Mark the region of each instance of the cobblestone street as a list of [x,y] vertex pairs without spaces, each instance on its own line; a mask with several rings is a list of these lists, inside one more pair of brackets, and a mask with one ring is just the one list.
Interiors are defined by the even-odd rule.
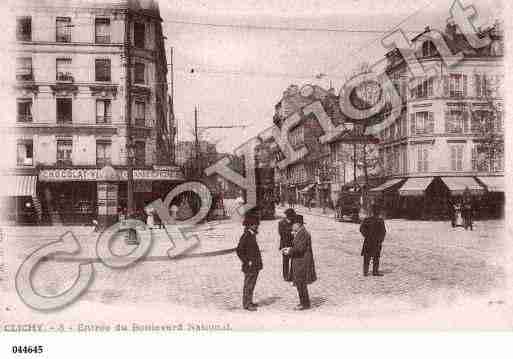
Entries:
[[[306,227],[311,231],[318,276],[319,280],[310,287],[313,310],[325,313],[343,313],[361,316],[407,312],[430,307],[439,301],[450,302],[458,297],[482,295],[505,285],[505,274],[501,264],[504,242],[501,232],[505,224],[501,221],[478,222],[472,232],[459,228],[453,229],[447,222],[416,222],[401,220],[390,220],[386,222],[388,232],[383,248],[381,267],[384,277],[362,277],[361,239],[357,224],[336,222],[327,216],[305,214]],[[80,298],[79,302],[89,302],[115,306],[127,304],[142,308],[156,304],[173,304],[206,309],[236,312],[241,310],[242,275],[239,261],[234,253],[217,256],[171,260],[165,258],[169,243],[158,239],[146,259],[127,269],[116,270],[108,268],[100,263],[94,263],[95,279],[89,290]],[[281,256],[278,250],[277,220],[262,222],[258,238],[262,251],[264,268],[259,277],[255,292],[255,299],[262,312],[291,312],[297,301],[296,289],[281,279]],[[7,263],[5,270],[10,292],[14,291],[13,284],[14,275],[22,259],[43,243],[55,240],[57,233],[62,234],[67,228],[35,227],[13,228],[6,228],[4,244]],[[34,279],[36,289],[46,295],[56,295],[72,284],[75,278],[77,263],[48,261],[41,264]],[[195,252],[205,252],[236,247],[241,231],[241,226],[229,220],[197,228],[202,244]],[[80,258],[94,258],[95,238],[90,227],[70,228],[84,247]],[[24,306],[19,302],[14,307]]]

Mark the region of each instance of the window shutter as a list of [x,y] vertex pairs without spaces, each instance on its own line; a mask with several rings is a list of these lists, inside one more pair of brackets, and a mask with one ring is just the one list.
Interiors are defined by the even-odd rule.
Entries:
[[449,96],[449,76],[445,75],[443,77],[443,86],[444,96],[447,97]]
[[417,148],[418,155],[417,162],[417,172],[422,172],[422,147],[419,145]]
[[473,147],[472,150],[471,156],[472,168],[473,171],[477,171],[477,147]]
[[451,170],[454,171],[456,170],[456,146],[451,146],[450,150],[451,166]]
[[502,111],[500,111],[496,110],[496,121],[497,131],[502,131]]
[[463,146],[458,146],[457,149],[457,170],[461,171],[463,168]]
[[449,110],[445,110],[444,114],[445,122],[445,132],[448,133],[450,132],[451,126],[451,119],[450,112]]
[[428,112],[428,122],[426,126],[426,132],[429,133],[434,133],[434,116],[433,112]]
[[411,114],[410,117],[410,136],[416,135],[415,134],[416,129],[415,122],[415,114]]
[[475,79],[475,94],[477,98],[481,97],[481,76],[478,74],[476,74],[474,75]]
[[462,78],[463,76],[463,97],[466,98],[467,96],[467,75],[463,75]]
[[464,109],[462,113],[463,121],[463,131],[464,133],[468,133],[469,129],[469,111],[468,113],[467,109]]
[[433,78],[429,78],[428,81],[428,97],[432,97],[433,95]]
[[429,168],[428,164],[429,160],[429,153],[427,148],[425,148],[423,149],[424,163],[424,169],[423,167],[424,172],[428,172]]

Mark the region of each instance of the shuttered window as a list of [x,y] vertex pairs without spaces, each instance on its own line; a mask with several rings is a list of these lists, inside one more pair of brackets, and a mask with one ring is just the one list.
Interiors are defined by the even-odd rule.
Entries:
[[103,44],[107,44],[111,42],[110,31],[110,19],[106,18],[99,18],[95,19],[95,42],[98,43]]
[[143,63],[136,63],[134,67],[134,83],[139,84],[145,84],[145,64]]
[[463,152],[464,146],[462,145],[452,145],[451,147],[450,145],[451,166],[451,170],[454,171],[462,171],[463,169]]
[[72,27],[71,22],[71,18],[67,17],[58,17],[56,20],[56,41],[59,42],[71,42],[71,29]]
[[16,36],[18,41],[31,41],[32,35],[31,21],[31,17],[19,17],[17,19]]

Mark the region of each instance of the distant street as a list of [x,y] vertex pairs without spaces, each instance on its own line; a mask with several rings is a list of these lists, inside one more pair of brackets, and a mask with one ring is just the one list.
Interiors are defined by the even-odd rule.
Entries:
[[[392,220],[386,222],[388,233],[385,240],[382,258],[382,269],[385,277],[362,277],[361,237],[357,224],[336,222],[327,216],[312,215],[305,211],[306,228],[311,231],[315,258],[319,280],[311,288],[313,311],[335,313],[349,306],[357,309],[359,315],[373,315],[382,312],[413,310],[428,307],[441,298],[448,301],[460,295],[479,295],[504,285],[505,275],[499,263],[505,247],[500,235],[504,225],[503,221],[476,222],[474,232],[451,228],[448,222],[431,222]],[[234,253],[212,257],[190,258],[173,261],[166,258],[167,241],[157,240],[147,259],[127,269],[117,270],[109,269],[99,263],[94,264],[96,274],[93,284],[80,300],[103,304],[147,306],[153,303],[165,303],[220,310],[241,311],[242,274],[239,261]],[[261,311],[270,312],[291,311],[297,303],[296,289],[281,279],[281,256],[278,251],[277,220],[262,222],[258,239],[262,251],[264,266],[257,283],[255,295]],[[91,227],[58,228],[44,227],[6,227],[4,240],[9,242],[5,255],[7,262],[5,273],[10,282],[1,282],[12,291],[14,275],[23,258],[43,243],[57,239],[56,234],[71,228],[83,245],[82,257],[94,257],[94,238]],[[71,284],[76,274],[76,263],[46,262],[40,266],[34,280],[36,289],[47,295],[55,295]],[[241,233],[241,226],[229,220],[198,227],[201,244],[196,253],[235,247]]]

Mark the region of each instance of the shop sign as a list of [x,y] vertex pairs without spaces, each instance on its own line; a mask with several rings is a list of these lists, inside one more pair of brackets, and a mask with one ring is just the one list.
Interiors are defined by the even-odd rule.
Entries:
[[[82,169],[44,169],[39,172],[39,181],[46,182],[88,181],[106,181],[105,174],[101,169]],[[149,181],[164,180],[182,181],[184,178],[179,168],[167,168],[163,169],[133,169],[133,176],[134,180],[145,180]],[[122,181],[128,180],[128,171],[125,169],[117,169],[118,178]]]

